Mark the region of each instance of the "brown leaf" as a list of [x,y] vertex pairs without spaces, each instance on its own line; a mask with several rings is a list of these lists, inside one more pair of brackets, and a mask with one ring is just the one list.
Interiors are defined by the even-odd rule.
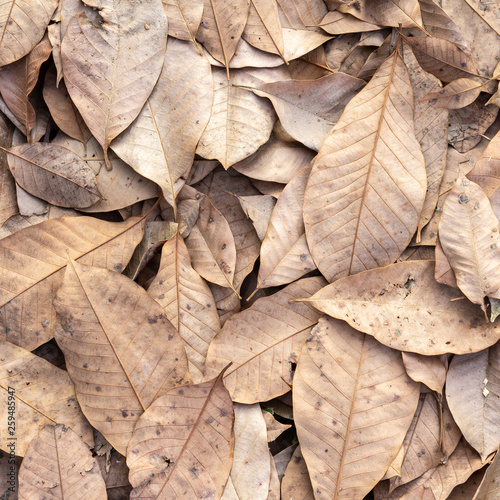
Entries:
[[499,474],[500,454],[497,452],[492,462],[488,467],[480,484],[472,500],[493,500],[499,497],[500,493],[500,485],[498,481]]
[[[76,399],[75,390],[70,378],[66,371],[56,367],[48,361],[8,342],[0,341],[2,356],[0,360],[0,393],[2,401],[0,416],[5,423],[2,429],[2,438],[0,446],[9,454],[10,449],[6,446],[11,438],[15,437],[15,455],[24,456],[29,445],[44,425],[60,423],[72,428],[89,446],[93,446],[93,440],[92,429],[84,416]],[[7,423],[13,421],[7,417],[14,406],[14,415],[13,428],[7,428]],[[9,434],[9,429],[14,434]]]
[[433,391],[441,395],[446,380],[447,368],[448,362],[443,363],[442,356],[424,356],[420,354],[409,352],[402,352],[402,357],[405,368],[409,376],[415,381],[423,383]]
[[0,240],[1,257],[0,290],[0,338],[22,346],[29,350],[34,349],[52,338],[56,319],[52,303],[52,299],[62,280],[62,270],[66,267],[68,256],[83,263],[96,265],[120,271],[126,266],[136,246],[143,236],[145,217],[132,217],[121,223],[108,222],[88,217],[68,217],[49,220],[21,230],[12,235]]
[[211,343],[207,356],[205,377],[209,378],[230,360],[234,364],[228,369],[225,379],[225,384],[234,401],[250,404],[259,401],[266,401],[287,392],[293,375],[292,364],[296,363],[299,352],[312,327],[318,320],[319,315],[307,304],[289,302],[310,295],[326,283],[322,278],[314,277],[295,282],[273,295],[259,299],[249,308],[231,317]]
[[160,186],[167,201],[175,208],[176,183],[181,176],[187,176],[193,162],[196,146],[209,120],[213,94],[213,87],[210,66],[206,58],[200,55],[193,44],[177,40],[170,44],[165,55],[162,71],[154,89],[136,120],[131,125],[128,129],[113,141],[112,148],[118,155],[138,173],[155,182]]
[[[99,11],[100,23],[94,24],[82,11],[74,16],[69,24],[61,46],[65,82],[70,95],[92,133],[103,148],[106,162],[109,169],[108,149],[112,140],[129,126],[139,113],[155,84],[161,71],[166,46],[167,24],[162,5],[160,0],[148,0],[139,4],[114,0],[108,4],[97,0],[91,6],[103,8]],[[101,82],[96,86],[95,81]]]
[[424,201],[426,186],[425,163],[414,131],[413,118],[413,99],[407,67],[396,51],[380,68],[365,88],[349,102],[343,114],[327,138],[313,164],[304,199],[304,220],[309,248],[318,268],[329,281],[367,269],[384,266],[396,260],[408,244],[417,226],[420,211]]
[[313,150],[319,150],[332,127],[340,117],[347,103],[365,83],[363,81],[342,73],[336,73],[316,80],[308,81],[302,81],[290,80],[264,84],[255,89],[253,93],[271,100],[285,130],[294,138]]
[[[35,111],[29,100],[29,95],[33,90],[37,82],[40,69],[43,62],[47,60],[50,55],[52,48],[47,36],[45,36],[37,46],[27,55],[23,58],[11,64],[0,69],[0,92],[5,102],[14,115],[23,125],[26,131],[26,134],[29,138],[30,130],[34,127],[36,119]],[[2,40],[0,37],[0,48],[2,44]]]
[[311,305],[330,316],[345,320],[354,328],[374,336],[379,341],[392,348],[428,355],[475,352],[494,344],[500,337],[500,323],[492,324],[486,323],[481,311],[478,307],[465,300],[456,300],[463,295],[457,290],[437,283],[434,278],[434,261],[407,261],[382,268],[366,271],[357,275],[340,279],[321,290],[307,300]]
[[327,13],[327,9],[323,1],[317,0],[277,0],[280,11],[280,16],[283,27],[299,30],[309,28],[319,24],[321,20]]
[[163,309],[138,285],[123,275],[104,269],[72,262],[67,268],[62,286],[57,292],[54,304],[64,330],[56,330],[56,340],[64,353],[69,373],[74,383],[77,396],[83,411],[94,427],[101,432],[118,452],[125,454],[133,429],[139,418],[157,397],[183,381],[187,371],[187,361],[181,339],[166,317]]
[[16,0],[8,0],[0,5],[0,66],[6,65],[18,60],[30,53],[43,37],[47,26],[54,11],[58,4],[58,0],[35,0],[28,2],[20,2]]
[[375,30],[378,29],[382,29],[378,25],[363,21],[349,14],[345,14],[337,10],[337,11],[328,12],[322,20],[320,25],[323,30],[333,35],[338,35],[348,33],[355,33]]
[[491,140],[481,156],[478,159],[475,164],[473,169],[467,175],[470,180],[478,184],[484,191],[487,196],[491,197],[496,190],[500,187],[500,132],[498,132]]
[[7,155],[10,170],[18,184],[28,192],[54,205],[71,208],[84,208],[94,205],[102,198],[97,187],[95,174],[89,166],[71,151],[65,148],[47,143],[39,143],[35,144],[26,144],[10,148]]
[[[8,167],[7,158],[7,153],[0,149],[0,228],[4,224],[7,219],[18,212],[16,198],[15,183]],[[12,128],[8,123],[4,115],[0,113],[0,146],[3,148],[10,148],[12,141]]]
[[266,424],[267,434],[267,441],[270,442],[274,441],[285,431],[293,426],[290,424],[284,424],[279,421],[268,411],[262,410],[263,417]]
[[376,485],[398,453],[417,406],[419,395],[419,386],[406,375],[399,353],[380,344],[372,338],[351,328],[347,324],[331,318],[323,317],[304,346],[299,358],[293,385],[294,417],[302,453],[307,464],[316,499],[362,498]]
[[478,185],[468,180],[464,175],[460,175],[445,201],[439,227],[439,239],[443,250],[454,272],[458,286],[462,291],[473,303],[481,305],[484,310],[484,297],[489,296],[500,298],[500,223],[493,212],[487,196]]
[[256,195],[252,196],[239,196],[238,199],[242,208],[247,216],[252,222],[259,238],[262,242],[266,234],[268,227],[271,214],[276,203],[276,199],[270,195]]
[[438,92],[432,92],[422,97],[421,100],[426,101],[428,105],[440,108],[453,109],[458,109],[469,105],[474,102],[479,95],[484,84],[469,78],[460,78],[451,82]]
[[285,471],[281,484],[281,493],[283,499],[293,498],[297,500],[314,500],[314,495],[306,464],[301,452],[300,445],[295,450],[293,455]]
[[250,0],[203,0],[204,7],[200,26],[197,33],[197,38],[217,61],[223,63],[226,68],[227,74],[227,78],[229,81],[229,64],[236,50],[236,46],[242,35],[248,16]]
[[173,389],[156,400],[138,421],[128,448],[127,463],[130,469],[130,481],[135,489],[132,493],[131,498],[167,500],[187,498],[212,498],[216,500],[220,498],[232,467],[234,439],[233,429],[234,419],[233,404],[222,382],[223,371],[213,380],[200,384]]
[[302,216],[302,209],[306,185],[310,172],[310,167],[305,167],[287,185],[280,196],[272,213],[266,236],[262,241],[258,282],[258,288],[264,288],[286,284],[299,278],[316,267],[308,248]]
[[162,0],[168,22],[168,34],[173,37],[183,40],[190,41],[196,45],[195,39],[202,18],[203,10],[203,0]]
[[54,426],[45,426],[31,443],[19,471],[19,499],[40,500],[50,498],[60,498],[66,500],[81,499],[83,493],[88,500],[100,500],[107,497],[105,483],[100,471],[98,463],[86,445],[71,428],[66,428],[62,423]]
[[165,309],[167,317],[177,330],[183,340],[189,364],[189,371],[195,383],[201,382],[205,368],[205,360],[211,340],[220,330],[220,323],[214,299],[208,286],[192,267],[188,250],[181,236],[177,235],[165,243],[163,247],[160,267],[158,273],[148,289],[148,293]]
[[454,418],[468,442],[479,452],[483,461],[493,452],[497,450],[500,444],[500,430],[497,424],[497,417],[500,407],[499,403],[500,383],[498,376],[498,368],[500,361],[500,346],[496,344],[488,349],[475,353],[454,357],[450,364],[447,379],[446,397]]

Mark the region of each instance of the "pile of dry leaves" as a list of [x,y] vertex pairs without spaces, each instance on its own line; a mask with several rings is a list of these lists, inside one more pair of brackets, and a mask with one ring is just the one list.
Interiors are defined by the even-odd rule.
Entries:
[[7,499],[211,499],[237,500],[374,499],[499,499],[500,495],[500,348],[500,175],[500,3],[481,0],[3,0],[0,9],[0,494]]

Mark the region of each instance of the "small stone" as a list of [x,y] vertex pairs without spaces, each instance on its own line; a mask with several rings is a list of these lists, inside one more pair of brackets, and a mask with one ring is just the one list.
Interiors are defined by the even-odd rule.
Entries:
[[463,179],[462,181],[462,185],[464,186],[468,186],[470,183],[471,182],[467,179]]
[[469,197],[464,193],[460,193],[458,197],[459,203],[464,204],[468,203],[469,201]]
[[475,210],[479,210],[480,208],[480,203],[478,202],[476,202],[474,206],[474,207]]
[[483,388],[483,392],[482,390],[483,395],[485,398],[488,397],[490,391],[486,388]]

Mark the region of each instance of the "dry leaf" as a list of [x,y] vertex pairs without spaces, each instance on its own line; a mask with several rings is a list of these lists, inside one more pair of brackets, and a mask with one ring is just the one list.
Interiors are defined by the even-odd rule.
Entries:
[[[111,168],[108,157],[108,149],[111,141],[128,127],[137,116],[154,87],[161,70],[166,47],[167,25],[161,0],[147,0],[137,4],[115,0],[108,2],[101,0],[91,0],[88,4],[99,9],[100,23],[94,24],[83,11],[77,14],[70,21],[61,45],[65,84],[74,103],[80,112],[90,130],[102,147],[107,166]],[[95,81],[101,82],[96,86]]]
[[491,140],[481,156],[478,159],[475,164],[473,169],[468,173],[468,178],[479,185],[484,191],[487,196],[491,197],[496,190],[500,187],[500,132],[498,132]]
[[285,471],[281,484],[281,493],[283,499],[287,499],[292,498],[296,500],[314,500],[314,495],[306,464],[301,452],[300,445],[295,450],[289,463]]
[[428,355],[435,355],[449,352],[460,354],[479,351],[494,344],[500,337],[500,323],[492,324],[486,323],[480,308],[465,300],[455,300],[464,296],[457,290],[437,283],[434,278],[434,261],[406,261],[379,269],[366,271],[357,275],[343,278],[327,286],[307,300],[311,305],[330,316],[345,320],[354,328],[374,336],[379,341],[392,348]]
[[362,498],[376,485],[398,453],[418,402],[419,386],[406,375],[399,353],[380,344],[372,338],[351,328],[347,324],[331,318],[323,317],[304,346],[299,358],[293,385],[294,415],[301,450],[307,465],[316,499]]
[[178,234],[163,245],[161,263],[157,274],[147,291],[165,310],[167,318],[175,327],[183,340],[189,364],[189,370],[194,382],[199,383],[203,377],[206,356],[210,342],[220,329],[220,323],[214,299],[208,286],[192,267],[190,257],[186,246],[181,236]]
[[441,108],[454,109],[458,109],[469,105],[474,102],[479,95],[484,84],[469,78],[459,78],[451,82],[438,92],[432,92],[422,97],[422,101],[427,100],[427,105]]
[[268,411],[262,409],[262,414],[264,418],[266,424],[267,434],[267,441],[270,442],[274,441],[285,431],[293,426],[290,424],[284,424],[274,418],[272,414]]
[[19,499],[40,500],[50,498],[60,498],[66,500],[77,500],[82,498],[82,494],[89,500],[101,500],[106,497],[106,486],[97,461],[86,445],[71,428],[66,428],[62,423],[55,426],[45,426],[31,443],[26,453],[26,458],[22,463],[19,473]]
[[493,500],[499,497],[500,493],[500,486],[498,480],[499,474],[500,454],[497,452],[492,462],[488,467],[480,484],[472,500]]
[[266,401],[287,392],[293,376],[293,367],[297,361],[299,352],[313,325],[318,321],[319,316],[309,304],[297,303],[290,303],[290,301],[309,296],[325,284],[323,278],[315,277],[297,281],[271,296],[258,299],[250,308],[231,317],[210,345],[206,363],[206,378],[210,378],[222,368],[231,358],[232,364],[225,376],[225,385],[234,401],[250,404],[259,401]]
[[121,454],[125,454],[133,429],[139,418],[157,397],[183,381],[187,371],[187,360],[181,339],[166,317],[165,312],[141,287],[123,275],[105,269],[83,265],[73,261],[67,268],[62,286],[57,292],[54,302],[63,329],[56,331],[56,340],[64,353],[69,373],[75,385],[76,393],[83,411],[89,420]]
[[195,38],[202,18],[203,10],[203,0],[162,0],[168,22],[168,35],[182,40],[191,41],[196,44]]
[[129,479],[134,488],[131,497],[137,498],[165,500],[190,498],[212,498],[216,500],[220,498],[231,469],[233,458],[234,435],[233,431],[234,415],[233,406],[229,395],[222,382],[223,371],[213,380],[200,384],[173,389],[155,401],[139,420],[128,448],[127,463],[130,469]]
[[409,352],[403,352],[402,357],[405,368],[409,376],[415,381],[423,383],[432,390],[441,395],[446,380],[447,368],[447,362],[444,364],[441,356],[424,356],[420,354]]
[[339,11],[332,11],[327,13],[320,23],[321,28],[328,33],[335,35],[340,35],[348,33],[355,33],[375,30],[382,28],[374,24],[368,23],[349,14],[344,14]]
[[408,244],[417,226],[419,214],[425,197],[426,179],[424,159],[415,135],[413,121],[413,99],[408,70],[396,51],[380,68],[366,87],[350,101],[341,117],[327,138],[313,164],[304,198],[304,220],[309,248],[318,268],[329,281],[367,269],[384,266],[396,260]]
[[276,199],[270,195],[255,195],[253,196],[239,196],[238,199],[240,202],[242,208],[247,216],[252,222],[259,238],[262,242],[266,234],[268,227],[271,214],[276,203]]
[[[7,219],[18,212],[18,209],[16,199],[15,182],[8,168],[7,157],[7,153],[0,149],[0,228],[4,224]],[[12,138],[12,129],[8,124],[3,114],[0,114],[0,146],[3,148],[8,148],[11,146]]]
[[455,356],[451,362],[447,377],[446,395],[449,406],[454,418],[468,442],[479,452],[484,462],[491,453],[497,450],[500,444],[500,429],[497,422],[497,418],[500,408],[499,400],[500,388],[500,382],[497,374],[500,361],[500,345],[496,345],[477,353]]

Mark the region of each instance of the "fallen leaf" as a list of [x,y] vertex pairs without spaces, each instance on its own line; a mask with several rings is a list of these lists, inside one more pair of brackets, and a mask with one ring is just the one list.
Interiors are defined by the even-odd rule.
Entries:
[[262,242],[266,234],[271,214],[276,203],[275,198],[269,195],[256,195],[252,196],[239,196],[238,199],[246,215],[252,222],[259,238]]
[[363,498],[376,485],[398,453],[418,403],[419,386],[406,375],[399,353],[382,345],[372,338],[351,328],[347,324],[331,318],[323,317],[304,346],[299,358],[293,385],[294,417],[301,450],[308,468],[316,500],[320,498],[336,499],[348,495],[354,498]]
[[196,45],[196,35],[202,18],[204,5],[202,0],[162,0],[168,22],[168,34],[173,37],[183,40],[190,41]]
[[62,423],[54,426],[45,426],[31,443],[26,453],[26,458],[22,463],[19,473],[19,497],[40,500],[48,498],[61,498],[65,500],[80,499],[83,491],[86,499],[97,500],[107,497],[105,483],[100,471],[98,463],[86,445],[71,428],[67,428]]
[[132,498],[181,499],[188,495],[194,498],[220,499],[231,469],[233,458],[234,435],[233,431],[234,417],[233,405],[229,395],[222,382],[223,371],[216,378],[203,384],[191,385],[173,389],[155,401],[138,421],[128,448],[127,463],[130,469],[129,479],[134,489]]
[[317,0],[277,0],[279,6],[280,16],[283,27],[300,30],[310,28],[318,25],[321,20],[327,13],[327,9],[323,1]]
[[370,23],[357,18],[349,14],[345,14],[337,10],[338,11],[332,11],[327,13],[319,25],[326,32],[333,35],[340,35],[348,33],[355,33],[375,30],[377,29],[381,29],[381,27],[375,24]]
[[500,454],[497,452],[493,460],[486,470],[486,472],[472,500],[491,500],[499,496],[500,492],[500,486],[498,483],[499,468],[500,460]]
[[462,354],[479,351],[494,344],[500,337],[500,323],[494,324],[486,323],[480,308],[465,300],[455,300],[464,296],[457,290],[437,283],[434,278],[434,261],[406,261],[383,268],[366,271],[357,275],[340,279],[319,291],[306,301],[319,310],[331,316],[347,321],[352,327],[371,335],[384,344],[393,348],[428,355],[436,355],[446,353]]
[[282,498],[286,499],[291,498],[298,500],[314,500],[314,495],[306,464],[302,455],[300,445],[295,450],[289,463],[285,471],[281,484],[281,490]]
[[432,92],[421,98],[422,101],[426,100],[428,105],[441,108],[452,109],[458,109],[469,105],[473,103],[479,95],[484,84],[469,78],[459,78],[451,82],[438,92]]
[[409,376],[415,381],[424,383],[430,389],[441,395],[446,380],[447,368],[447,362],[444,364],[441,356],[425,356],[420,354],[409,352],[402,352],[402,357],[405,368]]
[[[15,183],[8,167],[7,159],[7,155],[4,150],[0,150],[0,228],[4,224],[6,220],[17,213],[18,209],[16,199]],[[4,116],[0,113],[0,146],[3,148],[8,148],[11,146],[12,138],[12,130]]]
[[267,434],[267,441],[270,442],[274,441],[285,431],[293,426],[290,424],[284,424],[274,418],[272,414],[266,410],[262,410],[263,417],[266,424]]
[[491,197],[496,190],[500,187],[500,132],[498,132],[491,140],[481,156],[477,160],[472,170],[467,174],[469,179],[479,185],[484,191],[487,196]]

